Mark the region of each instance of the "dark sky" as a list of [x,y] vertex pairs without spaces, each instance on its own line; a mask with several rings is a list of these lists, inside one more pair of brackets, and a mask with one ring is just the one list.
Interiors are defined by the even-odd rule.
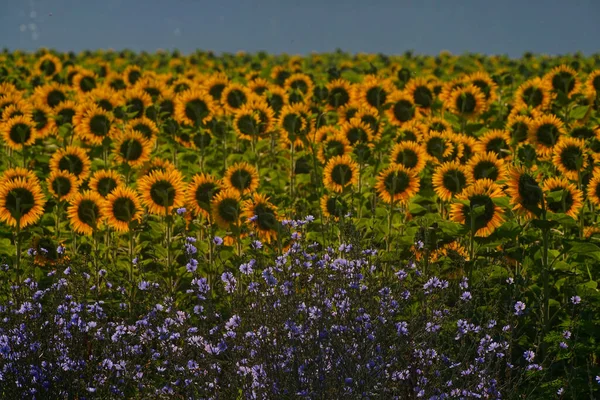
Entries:
[[149,0],[0,0],[0,47],[29,50],[46,47],[64,51],[103,48],[143,50],[178,49],[186,53],[198,48],[220,52],[265,50],[272,53],[306,54],[312,51],[327,52],[337,48],[354,53],[359,52],[400,54],[409,49],[421,54],[437,54],[443,49],[459,55],[465,51],[520,56],[526,51],[550,54],[561,54],[579,51],[588,54],[600,51],[600,0],[594,0],[344,0]]

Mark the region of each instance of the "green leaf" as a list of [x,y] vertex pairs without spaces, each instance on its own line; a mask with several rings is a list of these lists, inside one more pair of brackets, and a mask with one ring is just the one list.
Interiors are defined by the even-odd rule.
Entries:
[[592,258],[593,259],[600,262],[600,247],[599,247],[593,243],[584,241],[576,241],[565,241],[566,253],[569,255],[579,255]]
[[590,108],[589,104],[588,106],[577,106],[572,109],[569,114],[570,118],[575,120],[579,120],[584,118]]

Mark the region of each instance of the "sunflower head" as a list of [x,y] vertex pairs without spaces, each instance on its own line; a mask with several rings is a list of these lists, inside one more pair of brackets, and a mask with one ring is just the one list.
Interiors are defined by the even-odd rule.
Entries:
[[350,156],[346,154],[347,155],[333,157],[328,162],[324,170],[324,183],[327,189],[340,193],[350,186],[358,183],[358,166],[356,162],[352,160]]
[[405,204],[418,192],[420,185],[419,179],[417,175],[414,171],[410,170],[399,164],[393,164],[379,174],[375,188],[380,198],[387,203],[401,203]]
[[562,137],[554,147],[552,161],[559,171],[568,179],[577,180],[580,173],[582,171],[588,166],[588,158],[585,143],[583,140],[570,137]]
[[561,213],[566,214],[577,220],[579,212],[583,205],[583,194],[574,184],[569,182],[565,177],[552,177],[545,180],[542,188],[544,192],[546,207],[548,210],[554,213]]
[[52,195],[60,201],[63,200],[68,200],[77,193],[80,182],[75,175],[69,172],[61,170],[52,170],[46,181],[48,190]]
[[39,58],[35,68],[38,72],[47,77],[51,77],[60,73],[62,69],[62,64],[59,58],[51,54],[46,54]]
[[328,93],[327,100],[327,108],[331,110],[335,110],[340,108],[346,106],[352,102],[353,98],[353,90],[351,84],[345,80],[341,79],[337,79],[328,83],[327,86]]
[[198,89],[191,89],[177,95],[175,101],[175,118],[179,123],[197,127],[202,125],[212,118],[213,113],[216,111],[216,106],[212,98],[208,92]]
[[332,195],[323,195],[320,202],[321,209],[324,217],[329,218],[333,218],[334,220],[338,220],[348,214],[350,208],[346,201],[344,200],[342,196]]
[[487,179],[483,179],[464,189],[462,193],[458,195],[454,203],[451,208],[451,219],[456,222],[462,223],[465,227],[473,232],[475,236],[484,237],[491,235],[496,228],[500,226],[504,219],[502,208],[495,204],[494,200],[503,196],[501,189],[495,183]]
[[6,122],[0,125],[1,134],[8,147],[14,150],[20,150],[33,144],[35,141],[37,134],[35,127],[35,122],[30,117],[22,116],[16,116],[11,118]]
[[222,183],[210,175],[201,173],[203,174],[195,175],[187,189],[186,198],[186,204],[192,207],[193,211],[200,215],[202,215],[208,219],[210,216],[210,209],[213,198],[222,190]]
[[553,91],[569,96],[569,97],[575,93],[577,93],[580,87],[580,83],[575,70],[565,65],[560,65],[553,69],[544,76],[544,80],[551,86]]
[[76,146],[67,146],[67,149],[60,149],[55,152],[51,158],[50,165],[51,170],[57,170],[66,171],[72,173],[81,181],[85,179],[89,176],[91,164],[91,161],[84,149]]
[[488,105],[484,95],[479,88],[471,84],[464,87],[455,89],[445,103],[445,105],[451,112],[464,118],[471,119],[475,118],[487,110]]
[[389,120],[394,124],[398,126],[402,126],[420,117],[420,113],[412,97],[405,92],[397,91],[390,96],[390,101],[391,107],[386,110]]
[[510,135],[507,131],[494,129],[487,132],[479,138],[479,143],[475,146],[474,151],[478,153],[483,152],[494,152],[498,158],[505,159],[510,159],[511,157]]
[[142,165],[150,159],[151,147],[152,146],[151,142],[146,139],[141,132],[133,130],[128,130],[119,137],[115,142],[114,152],[115,158],[118,162],[127,164],[133,167],[138,167]]
[[83,141],[93,145],[101,145],[106,138],[111,138],[117,136],[117,129],[112,114],[100,107],[92,103],[82,107],[77,114],[77,120],[75,124],[75,132],[80,138]]
[[260,239],[266,241],[264,242],[269,243],[279,234],[280,226],[279,217],[277,213],[277,208],[270,202],[267,196],[256,193],[254,193],[251,199],[245,201],[242,209],[243,213],[242,214],[245,218],[250,219],[252,224]]
[[405,87],[405,92],[411,96],[415,105],[424,110],[429,110],[432,106],[436,97],[433,91],[431,84],[426,79],[422,78],[414,78],[409,81]]
[[516,91],[514,97],[514,108],[526,108],[530,107],[534,109],[544,110],[548,108],[553,98],[552,87],[545,81],[537,77],[522,83]]
[[182,175],[178,170],[173,170],[167,172],[155,171],[141,178],[138,183],[138,188],[142,197],[142,201],[146,206],[151,214],[162,215],[168,215],[172,210],[183,206],[185,199],[185,188]]
[[561,136],[565,134],[564,125],[562,121],[554,115],[550,114],[546,114],[535,118],[530,126],[528,137],[529,141],[536,147],[536,150],[540,156],[547,157],[551,155],[555,145],[559,140]]
[[527,217],[540,216],[543,198],[543,193],[538,181],[538,175],[523,167],[515,166],[509,169],[509,179],[506,191],[510,197],[510,201],[513,206],[513,210],[518,213]]
[[103,204],[102,211],[103,218],[106,218],[108,225],[119,232],[129,232],[132,223],[140,221],[143,211],[140,202],[139,195],[131,188],[123,186],[119,186],[110,193]]
[[468,169],[457,161],[442,163],[435,170],[432,179],[433,187],[435,192],[442,201],[449,201],[460,193],[473,182],[471,175],[468,173]]
[[223,179],[224,187],[235,191],[240,195],[245,195],[256,191],[259,185],[259,178],[258,173],[254,167],[244,161],[233,165],[228,168]]
[[427,154],[421,145],[413,141],[402,141],[402,142],[395,144],[391,151],[390,160],[391,164],[398,164],[408,169],[419,173],[425,167],[427,159]]
[[104,199],[97,193],[89,191],[86,191],[82,193],[76,193],[71,200],[67,212],[71,226],[76,233],[90,235],[94,233],[100,226],[102,219],[102,210]]
[[98,194],[103,198],[105,198],[117,188],[123,184],[121,176],[114,170],[97,170],[92,176],[89,182],[89,188],[94,192]]
[[212,204],[211,203],[212,216],[219,226],[223,228],[228,228],[233,225],[237,225],[239,222],[241,213],[241,209],[239,193],[232,189],[227,188],[221,191],[213,197]]
[[5,181],[0,185],[0,220],[6,223],[10,226],[18,226],[22,228],[35,223],[43,216],[45,201],[40,185],[36,182],[20,178],[16,178]]

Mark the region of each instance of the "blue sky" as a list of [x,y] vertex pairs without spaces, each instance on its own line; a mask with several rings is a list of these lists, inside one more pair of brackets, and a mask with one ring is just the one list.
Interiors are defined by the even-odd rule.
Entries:
[[211,0],[0,0],[0,48],[31,50],[46,47],[64,51],[106,48],[139,50],[176,49],[188,53],[198,48],[222,52],[265,50],[272,53],[306,54],[312,51],[325,52],[340,48],[345,51],[400,54],[409,49],[421,54],[438,54],[442,49],[457,54],[469,51],[490,54],[506,54],[517,57],[528,51],[550,54],[561,54],[579,51],[589,54],[599,51],[600,25],[600,0],[437,0],[406,1],[398,0]]

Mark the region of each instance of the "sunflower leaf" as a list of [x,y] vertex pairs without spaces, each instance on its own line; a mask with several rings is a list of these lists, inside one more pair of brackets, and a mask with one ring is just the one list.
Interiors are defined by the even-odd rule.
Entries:
[[578,120],[583,119],[588,112],[590,108],[589,104],[588,106],[577,106],[572,109],[569,114],[569,117],[574,120]]

